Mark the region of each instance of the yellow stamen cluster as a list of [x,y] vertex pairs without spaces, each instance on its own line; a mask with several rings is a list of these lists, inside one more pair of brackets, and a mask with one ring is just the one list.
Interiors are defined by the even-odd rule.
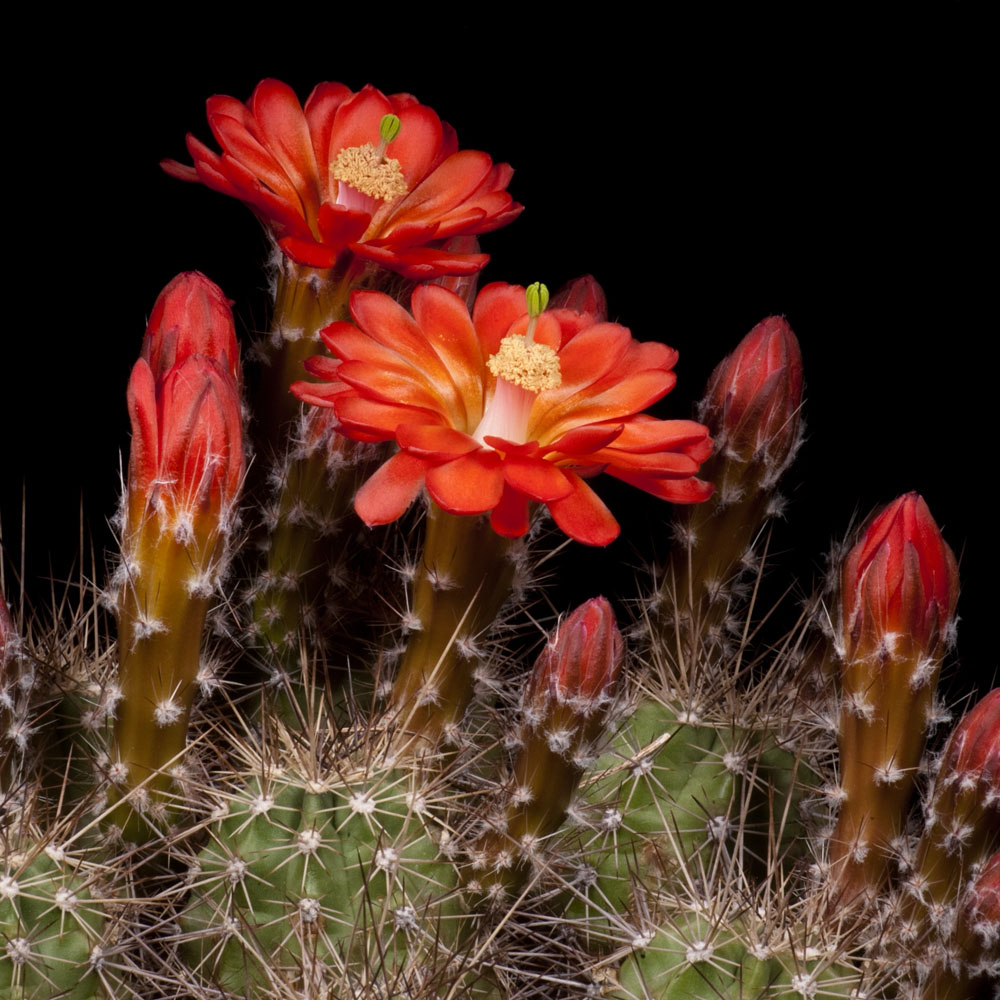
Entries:
[[399,161],[390,157],[386,157],[370,142],[360,146],[343,148],[330,168],[334,180],[348,184],[356,190],[377,199],[388,201],[405,195],[408,189]]
[[544,344],[532,342],[524,335],[510,335],[502,339],[498,352],[487,361],[489,369],[494,376],[533,392],[556,388],[562,383],[558,355],[552,347]]

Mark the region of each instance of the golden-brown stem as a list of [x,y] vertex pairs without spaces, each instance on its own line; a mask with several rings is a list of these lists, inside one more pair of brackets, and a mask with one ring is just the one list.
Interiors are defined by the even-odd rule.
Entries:
[[108,820],[121,828],[126,839],[139,839],[149,827],[134,805],[149,805],[151,818],[165,819],[165,807],[170,798],[171,768],[181,763],[199,666],[201,638],[208,605],[210,585],[204,575],[210,571],[219,539],[217,530],[182,541],[171,530],[161,530],[155,514],[144,523],[129,557],[130,575],[119,598],[119,652],[121,699],[117,713],[110,802],[120,801],[133,792],[139,797],[132,806],[124,802]]
[[411,617],[415,630],[403,655],[391,696],[401,729],[435,744],[460,722],[474,694],[474,672],[478,661],[469,645],[490,626],[511,591],[515,566],[508,557],[512,542],[496,534],[485,518],[447,514],[432,504],[428,513],[423,553],[413,587]]

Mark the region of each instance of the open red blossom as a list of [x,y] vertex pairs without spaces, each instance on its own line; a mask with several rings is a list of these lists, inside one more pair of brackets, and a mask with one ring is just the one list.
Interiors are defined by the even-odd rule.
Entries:
[[[413,316],[385,294],[356,291],[350,301],[355,324],[335,322],[320,334],[336,358],[314,357],[307,364],[308,371],[325,382],[294,384],[292,389],[302,400],[333,408],[345,434],[363,441],[395,441],[401,449],[358,491],[355,510],[369,524],[387,523],[399,517],[425,485],[434,502],[449,513],[463,515],[490,512],[493,528],[504,537],[518,537],[528,530],[530,501],[546,504],[559,527],[575,540],[592,545],[608,545],[620,533],[618,524],[584,479],[604,471],[663,499],[691,504],[708,498],[713,487],[694,476],[713,448],[706,427],[688,420],[662,421],[640,412],[667,394],[675,383],[676,350],[658,343],[638,343],[626,328],[565,309],[548,310],[529,322],[524,288],[496,283],[481,290],[471,316],[462,299],[440,286],[420,286],[412,296]],[[491,372],[509,346],[548,353],[548,387],[533,390]]]
[[[271,78],[260,83],[246,104],[227,96],[214,96],[207,101],[208,124],[223,152],[216,153],[189,134],[187,140],[193,168],[168,159],[161,165],[172,177],[198,182],[244,201],[266,224],[284,252],[301,265],[331,268],[346,251],[419,281],[442,274],[470,274],[482,269],[488,259],[484,254],[448,251],[440,243],[452,236],[489,232],[511,222],[522,210],[506,191],[513,170],[476,150],[459,151],[455,132],[431,110],[406,93],[388,96],[369,85],[356,94],[340,83],[320,83],[302,107],[290,86]],[[386,115],[398,116],[399,131],[387,142],[382,127]]]

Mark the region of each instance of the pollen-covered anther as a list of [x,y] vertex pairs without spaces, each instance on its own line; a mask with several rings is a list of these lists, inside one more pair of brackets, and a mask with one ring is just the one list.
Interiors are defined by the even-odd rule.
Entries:
[[709,961],[712,957],[714,953],[714,948],[711,943],[703,940],[699,940],[690,943],[685,951],[685,958],[690,963]]
[[502,339],[496,354],[490,357],[487,363],[490,372],[496,377],[534,393],[557,388],[562,380],[557,352],[548,345],[530,341],[524,335],[510,335]]
[[359,146],[343,148],[329,168],[333,179],[348,184],[358,192],[383,201],[395,200],[407,194],[406,180],[399,161],[387,156],[371,143],[365,143]]

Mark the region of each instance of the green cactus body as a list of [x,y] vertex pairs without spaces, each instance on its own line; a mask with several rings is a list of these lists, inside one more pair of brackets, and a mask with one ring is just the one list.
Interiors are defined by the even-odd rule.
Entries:
[[770,1000],[783,997],[828,1000],[857,996],[860,976],[857,970],[807,948],[789,948],[786,942],[774,948],[762,943],[752,935],[746,918],[713,923],[700,916],[688,914],[659,929],[651,940],[628,957],[619,972],[619,985],[612,995],[617,1000],[742,1000]]
[[442,856],[437,832],[410,774],[386,769],[335,777],[319,783],[291,773],[249,781],[210,830],[211,842],[197,855],[190,903],[181,920],[184,935],[183,954],[199,979],[253,997],[269,997],[282,988],[299,989],[304,996],[345,996],[378,982],[380,987],[405,983],[429,973],[420,958],[424,942],[444,953],[461,938],[461,910],[455,890],[456,870]]
[[92,898],[87,876],[58,851],[36,848],[25,854],[11,856],[0,880],[0,1000],[47,1000],[53,996],[64,1000],[95,1000],[104,996],[96,969],[100,963],[103,914]]
[[816,779],[809,773],[803,781],[795,754],[779,746],[768,731],[749,733],[734,726],[709,725],[694,718],[687,721],[674,709],[655,699],[646,699],[622,728],[609,751],[595,765],[596,779],[584,785],[581,813],[591,832],[581,835],[578,828],[576,850],[590,877],[586,886],[578,887],[569,914],[586,932],[608,943],[621,938],[624,928],[616,918],[604,919],[611,909],[619,915],[633,908],[637,888],[646,898],[676,887],[688,876],[711,877],[732,846],[737,827],[741,833],[741,851],[762,859],[768,855],[768,841],[777,833],[777,848],[785,854],[804,831],[798,816],[803,796]]
[[593,913],[611,908],[620,913],[630,906],[634,878],[649,888],[670,877],[677,864],[688,862],[727,833],[739,775],[727,754],[737,744],[738,736],[711,727],[684,723],[671,708],[651,699],[644,702],[618,734],[611,750],[596,763],[597,779],[583,786],[583,810],[593,831],[578,847],[582,861],[597,874],[588,888],[570,904],[571,917],[584,920],[589,930],[595,930]]

